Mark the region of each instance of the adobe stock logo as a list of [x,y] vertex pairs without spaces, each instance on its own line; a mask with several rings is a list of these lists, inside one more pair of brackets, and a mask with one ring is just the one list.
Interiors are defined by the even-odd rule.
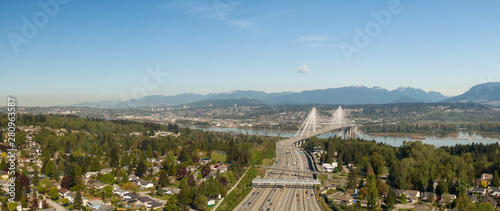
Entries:
[[387,9],[383,9],[377,12],[371,10],[371,14],[374,19],[367,22],[365,25],[363,30],[358,27],[354,27],[354,30],[356,33],[353,39],[353,45],[343,42],[339,46],[342,51],[347,62],[349,63],[351,62],[351,58],[354,53],[359,54],[361,53],[361,49],[365,48],[371,43],[371,39],[375,37],[380,33],[382,29],[388,26],[391,22],[392,16],[400,13],[403,9],[401,5],[399,0],[390,0],[387,5]]
[[71,0],[39,0],[38,3],[42,10],[35,12],[29,20],[27,17],[22,17],[21,20],[23,24],[21,28],[21,33],[17,34],[13,32],[8,32],[7,36],[16,55],[19,51],[19,46],[22,44],[28,44],[29,40],[33,38],[37,35],[40,28],[44,27],[48,24],[49,18],[53,18],[58,14],[60,9],[60,5],[65,5]]

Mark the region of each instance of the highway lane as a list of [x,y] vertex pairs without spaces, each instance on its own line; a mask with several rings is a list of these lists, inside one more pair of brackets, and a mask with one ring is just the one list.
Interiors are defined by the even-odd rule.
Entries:
[[[276,186],[269,187],[254,187],[250,193],[245,198],[234,210],[280,210],[284,211],[297,210],[321,210],[315,198],[314,189],[312,185],[307,187],[295,185],[283,188],[280,188]],[[283,140],[277,143],[277,154],[275,162],[272,166],[277,167],[300,170],[307,170],[312,168],[304,154],[299,152],[301,149],[294,147]],[[281,170],[268,169],[265,178],[295,178],[300,179],[313,178],[313,174],[303,173],[297,173]],[[309,195],[313,193],[313,197]]]

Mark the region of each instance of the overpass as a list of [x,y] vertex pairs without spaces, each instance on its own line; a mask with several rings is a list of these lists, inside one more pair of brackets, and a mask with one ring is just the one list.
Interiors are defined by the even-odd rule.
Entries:
[[319,174],[322,172],[312,170],[308,171],[310,170],[297,170],[284,168],[268,166],[258,165],[254,165],[257,167],[269,169],[278,170],[294,172],[299,173],[308,173],[315,174]]

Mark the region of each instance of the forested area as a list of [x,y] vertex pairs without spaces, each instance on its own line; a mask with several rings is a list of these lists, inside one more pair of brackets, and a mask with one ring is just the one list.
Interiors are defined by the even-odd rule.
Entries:
[[[345,140],[334,137],[326,139],[311,138],[304,145],[305,150],[312,151],[314,146],[320,146],[325,152],[321,157],[321,162],[332,162],[337,158],[339,163],[354,164],[355,169],[350,169],[347,183],[345,188],[351,189],[367,187],[363,184],[363,176],[372,173],[377,176],[378,180],[377,186],[379,197],[386,196],[388,190],[380,178],[380,176],[387,174],[387,184],[393,189],[408,189],[433,192],[438,196],[448,193],[457,195],[463,204],[458,206],[468,206],[471,202],[465,197],[468,188],[475,186],[482,173],[489,173],[495,175],[491,185],[499,186],[498,170],[500,172],[500,145],[496,143],[487,145],[482,144],[460,145],[449,147],[440,147],[424,144],[420,141],[410,142],[405,142],[398,148],[380,143],[358,139]],[[439,183],[434,191],[434,182]],[[336,151],[339,156],[334,156]]]
[[475,123],[469,122],[455,123],[449,122],[443,123],[437,122],[435,123],[427,123],[423,124],[415,123],[399,123],[391,124],[369,123],[362,126],[361,129],[366,132],[371,133],[412,133],[423,134],[444,135],[452,133],[456,133],[461,131],[476,132],[485,132],[500,133],[500,122],[483,122]]
[[[112,169],[110,174],[98,175],[97,179],[107,184],[118,184],[124,188],[137,191],[128,181],[128,175],[133,173],[142,178],[155,181],[164,186],[172,186],[168,180],[168,176],[175,176],[180,182],[174,185],[184,188],[179,196],[172,197],[172,203],[168,205],[184,208],[189,205],[196,206],[206,205],[207,198],[213,198],[220,194],[224,196],[229,183],[235,182],[250,164],[262,164],[262,160],[266,158],[270,159],[274,157],[275,143],[278,139],[266,137],[243,135],[236,135],[203,131],[180,127],[175,124],[162,125],[148,122],[137,122],[122,120],[106,120],[98,118],[81,118],[74,116],[36,115],[18,115],[16,125],[41,126],[40,131],[33,137],[33,141],[40,144],[42,152],[40,159],[43,163],[42,167],[36,170],[36,174],[43,174],[60,182],[66,188],[72,191],[88,191],[82,182],[82,178],[86,172],[95,172],[105,168]],[[187,171],[186,167],[198,163],[203,157],[210,158],[214,152],[224,153],[229,170],[223,174],[218,174],[214,179],[207,179],[198,186],[193,183],[202,178],[193,178],[193,172]],[[21,152],[21,158],[28,156],[23,147],[27,133],[16,129],[16,145]],[[145,160],[149,158],[159,158],[165,156],[160,166],[160,174],[152,174],[152,164]],[[172,132],[173,135],[161,137],[151,137],[158,130]],[[6,127],[7,116],[0,113],[0,128]],[[40,188],[41,193],[48,192],[38,181],[32,184]],[[206,165],[201,170],[200,177],[206,177],[211,170],[205,171]],[[60,137],[55,131],[65,129],[66,133]],[[2,169],[6,167],[5,160],[2,160]],[[24,170],[19,175],[30,175]],[[8,149],[7,145],[2,145],[2,150]],[[137,131],[143,135],[134,135]],[[65,175],[62,179],[58,175]],[[160,178],[156,181],[155,176]]]

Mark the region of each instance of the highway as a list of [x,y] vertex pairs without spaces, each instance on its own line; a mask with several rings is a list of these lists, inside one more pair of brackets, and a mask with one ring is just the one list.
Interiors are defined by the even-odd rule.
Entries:
[[[252,190],[240,203],[234,210],[262,210],[291,211],[314,210],[321,210],[317,202],[312,185],[288,185],[285,187],[280,187],[276,185],[268,185],[270,186],[254,187]],[[277,151],[275,163],[272,166],[276,168],[283,168],[297,170],[308,170],[312,168],[306,157],[305,153],[298,153],[302,150],[290,144],[290,140],[286,139],[277,143],[276,151]],[[300,179],[313,179],[313,173],[303,173],[274,169],[268,169],[265,178]]]

